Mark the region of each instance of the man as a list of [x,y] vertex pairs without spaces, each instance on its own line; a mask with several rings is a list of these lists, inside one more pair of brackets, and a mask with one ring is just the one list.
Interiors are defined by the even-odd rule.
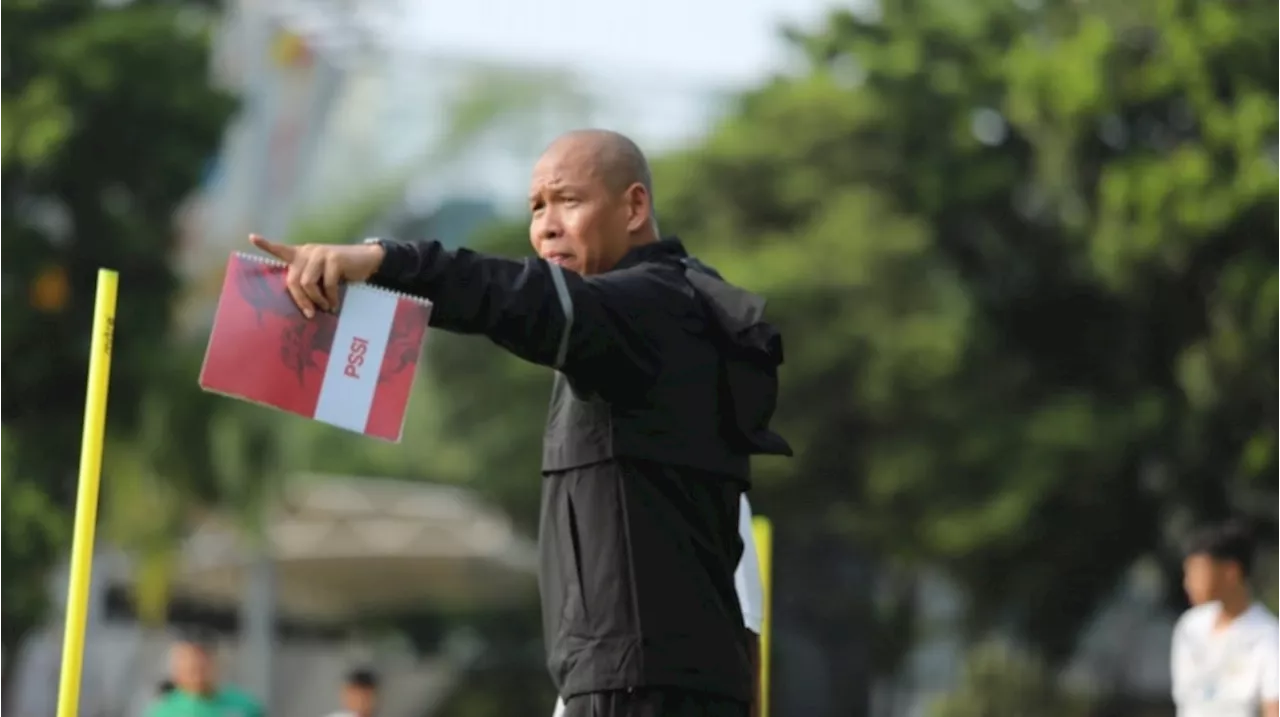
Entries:
[[264,717],[264,710],[251,696],[232,687],[218,685],[214,663],[212,638],[203,634],[194,633],[183,636],[170,650],[170,677],[173,687],[162,695],[147,711],[147,717]]
[[1253,544],[1246,529],[1230,524],[1202,529],[1189,539],[1184,559],[1184,586],[1192,607],[1177,621],[1172,642],[1172,686],[1178,717],[1277,717],[1280,713],[1280,659],[1280,628],[1274,615],[1252,599],[1248,581],[1253,559]]
[[[743,494],[740,505],[739,533],[744,545],[744,550],[735,574],[735,586],[742,612],[745,626],[749,632],[748,639],[752,649],[752,660],[756,678],[755,695],[759,695],[759,637],[762,633],[763,625],[763,586],[760,574],[752,524],[752,514],[748,498]],[[552,717],[562,717],[566,713],[563,699],[558,699]],[[758,704],[753,703],[752,717],[758,714]]]
[[343,711],[332,714],[331,717],[373,717],[377,706],[377,694],[378,684],[376,675],[369,669],[356,669],[349,673],[345,681],[341,696]]
[[484,335],[519,357],[557,370],[544,440],[540,548],[540,581],[548,665],[569,717],[592,715],[747,715],[754,690],[749,646],[732,580],[743,547],[737,531],[740,497],[749,484],[749,456],[756,454],[791,454],[786,442],[769,430],[782,354],[780,335],[762,319],[763,300],[726,283],[686,254],[678,240],[658,240],[648,165],[635,143],[616,133],[592,130],[571,133],[553,142],[535,166],[529,196],[531,242],[539,258],[518,261],[447,249],[436,242],[285,246],[252,236],[254,244],[288,264],[287,290],[305,317],[337,309],[340,283],[366,280],[433,301],[432,324],[447,331]]

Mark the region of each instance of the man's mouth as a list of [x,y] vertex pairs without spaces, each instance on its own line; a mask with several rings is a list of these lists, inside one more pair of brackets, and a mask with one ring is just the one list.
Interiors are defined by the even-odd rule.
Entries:
[[549,262],[556,264],[566,268],[573,259],[573,255],[565,253],[550,253],[544,258]]

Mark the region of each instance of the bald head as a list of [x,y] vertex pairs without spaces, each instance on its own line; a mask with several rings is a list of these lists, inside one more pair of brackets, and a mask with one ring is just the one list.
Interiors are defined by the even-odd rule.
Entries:
[[571,132],[559,137],[548,146],[535,167],[530,189],[531,241],[542,258],[583,274],[592,274],[610,270],[631,247],[657,239],[657,229],[653,214],[651,173],[645,155],[634,142],[620,133],[606,130],[589,129]]
[[600,129],[584,129],[567,133],[554,140],[546,151],[570,150],[579,152],[593,164],[596,174],[613,191],[622,191],[633,184],[640,184],[652,196],[652,176],[646,157],[636,143],[621,133]]

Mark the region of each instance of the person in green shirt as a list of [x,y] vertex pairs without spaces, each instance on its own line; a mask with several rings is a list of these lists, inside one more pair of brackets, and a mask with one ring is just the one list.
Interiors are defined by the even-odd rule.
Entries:
[[265,717],[265,712],[257,700],[247,693],[230,686],[218,684],[214,658],[212,641],[204,636],[189,635],[183,637],[173,646],[170,656],[170,666],[173,689],[168,691],[148,709],[145,717]]

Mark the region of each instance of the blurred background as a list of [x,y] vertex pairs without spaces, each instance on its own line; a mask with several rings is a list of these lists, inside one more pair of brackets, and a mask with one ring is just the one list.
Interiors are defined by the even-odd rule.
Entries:
[[1277,4],[1262,0],[756,0],[640,3],[386,0],[3,0],[3,711],[24,717],[53,715],[96,268],[122,272],[81,715],[139,716],[153,697],[175,629],[197,625],[221,634],[222,677],[268,701],[272,717],[310,717],[335,709],[344,671],[366,663],[382,674],[386,717],[549,715],[554,697],[543,666],[534,569],[540,435],[551,379],[479,340],[432,333],[400,446],[199,392],[196,380],[227,255],[252,231],[296,241],[349,242],[368,236],[427,237],[518,257],[528,252],[523,194],[534,158],[562,130],[599,125],[632,135],[652,156],[661,224],[734,282],[764,294],[788,344],[778,428],[797,447],[797,459],[758,461],[752,503],[775,524],[772,714],[778,717],[1168,717],[1170,629],[1181,608],[1179,537],[1199,522],[1243,514],[1262,529],[1259,593],[1274,611],[1277,597]]

